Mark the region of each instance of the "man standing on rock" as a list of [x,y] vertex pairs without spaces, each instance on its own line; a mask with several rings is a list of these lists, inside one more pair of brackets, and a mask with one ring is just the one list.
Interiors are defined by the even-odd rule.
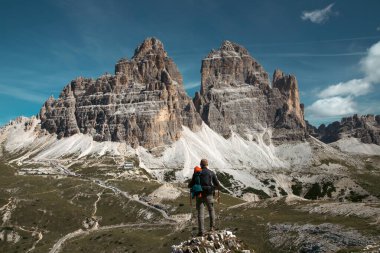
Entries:
[[188,186],[189,188],[193,188],[194,184],[195,185],[199,183],[203,191],[195,194],[196,200],[196,206],[198,213],[198,236],[202,236],[204,233],[204,206],[206,205],[208,209],[209,213],[210,221],[210,231],[215,231],[215,216],[214,201],[215,189],[218,189],[218,196],[217,198],[219,203],[220,192],[219,191],[220,184],[214,172],[208,169],[208,162],[206,159],[202,159],[200,163],[201,168],[197,167],[194,171],[193,177]]

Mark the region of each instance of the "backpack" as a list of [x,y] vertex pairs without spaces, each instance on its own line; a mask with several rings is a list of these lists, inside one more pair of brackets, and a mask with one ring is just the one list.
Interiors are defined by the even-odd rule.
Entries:
[[201,197],[201,195],[203,191],[201,184],[201,177],[202,171],[199,167],[195,167],[194,170],[194,184],[191,189],[191,196],[192,198],[197,197],[195,196]]
[[214,188],[212,182],[212,176],[210,172],[207,168],[202,169],[198,167],[194,167],[194,184],[191,189],[191,194],[192,198],[196,197],[194,196],[201,197],[203,192],[206,195],[212,194],[214,190]]

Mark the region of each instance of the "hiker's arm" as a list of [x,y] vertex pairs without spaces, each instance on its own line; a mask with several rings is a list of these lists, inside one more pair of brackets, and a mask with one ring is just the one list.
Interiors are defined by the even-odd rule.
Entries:
[[217,198],[217,202],[220,203],[220,184],[217,178],[215,173],[213,173],[212,180],[216,190],[218,191]]
[[220,186],[220,184],[217,178],[215,173],[213,173],[212,176],[212,182],[215,187],[215,188],[219,190]]

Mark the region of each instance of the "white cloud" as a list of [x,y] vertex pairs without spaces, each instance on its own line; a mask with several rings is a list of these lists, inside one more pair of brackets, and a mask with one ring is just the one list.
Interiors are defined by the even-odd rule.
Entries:
[[308,20],[314,23],[321,24],[327,22],[327,21],[330,17],[330,16],[335,14],[332,9],[333,5],[334,7],[334,2],[323,9],[319,9],[311,11],[303,11],[301,17],[302,20]]
[[337,96],[345,96],[349,95],[358,96],[364,95],[369,93],[371,89],[372,85],[367,81],[363,79],[354,79],[347,82],[342,82],[335,85],[332,85],[320,92],[319,97],[322,98]]
[[360,63],[363,71],[365,73],[367,81],[374,83],[380,83],[380,41],[373,45],[369,48],[367,56],[362,59]]
[[360,62],[361,69],[363,73],[363,78],[350,80],[346,82],[342,82],[328,87],[320,92],[318,96],[320,99],[316,100],[312,105],[306,107],[307,116],[311,118],[316,118],[337,117],[365,111],[362,109],[358,109],[357,103],[353,100],[356,97],[368,94],[372,89],[374,84],[380,83],[380,41],[368,48],[367,54]]
[[359,111],[357,104],[354,100],[354,98],[368,94],[372,89],[374,84],[380,83],[380,41],[368,48],[367,54],[360,62],[360,66],[363,73],[363,78],[350,80],[346,82],[342,82],[332,85],[321,91],[318,95],[319,99],[315,101],[312,105],[306,107],[306,111],[311,118],[318,118],[340,116],[356,113]]
[[198,87],[200,87],[201,83],[200,85],[200,82],[190,82],[192,83],[188,83],[184,85],[185,89],[190,89]]
[[334,97],[324,98],[316,101],[310,106],[305,109],[309,117],[314,118],[320,118],[349,115],[357,112],[357,105],[351,96],[345,97],[336,96]]
[[3,85],[0,85],[0,94],[2,94],[16,98],[23,100],[41,104],[47,99],[47,97],[41,94],[38,94],[29,90],[19,88],[15,87],[11,87]]

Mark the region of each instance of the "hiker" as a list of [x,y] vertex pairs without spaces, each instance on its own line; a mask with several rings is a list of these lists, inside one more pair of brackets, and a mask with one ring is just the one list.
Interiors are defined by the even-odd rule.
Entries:
[[196,207],[198,214],[198,236],[202,236],[204,233],[204,206],[206,205],[208,209],[209,213],[210,221],[210,231],[215,231],[215,216],[214,203],[215,189],[218,189],[218,196],[217,198],[219,203],[220,192],[219,191],[220,184],[214,172],[208,169],[208,162],[206,159],[202,159],[200,163],[201,168],[195,167],[192,179],[187,187],[191,188],[192,196],[196,198]]

